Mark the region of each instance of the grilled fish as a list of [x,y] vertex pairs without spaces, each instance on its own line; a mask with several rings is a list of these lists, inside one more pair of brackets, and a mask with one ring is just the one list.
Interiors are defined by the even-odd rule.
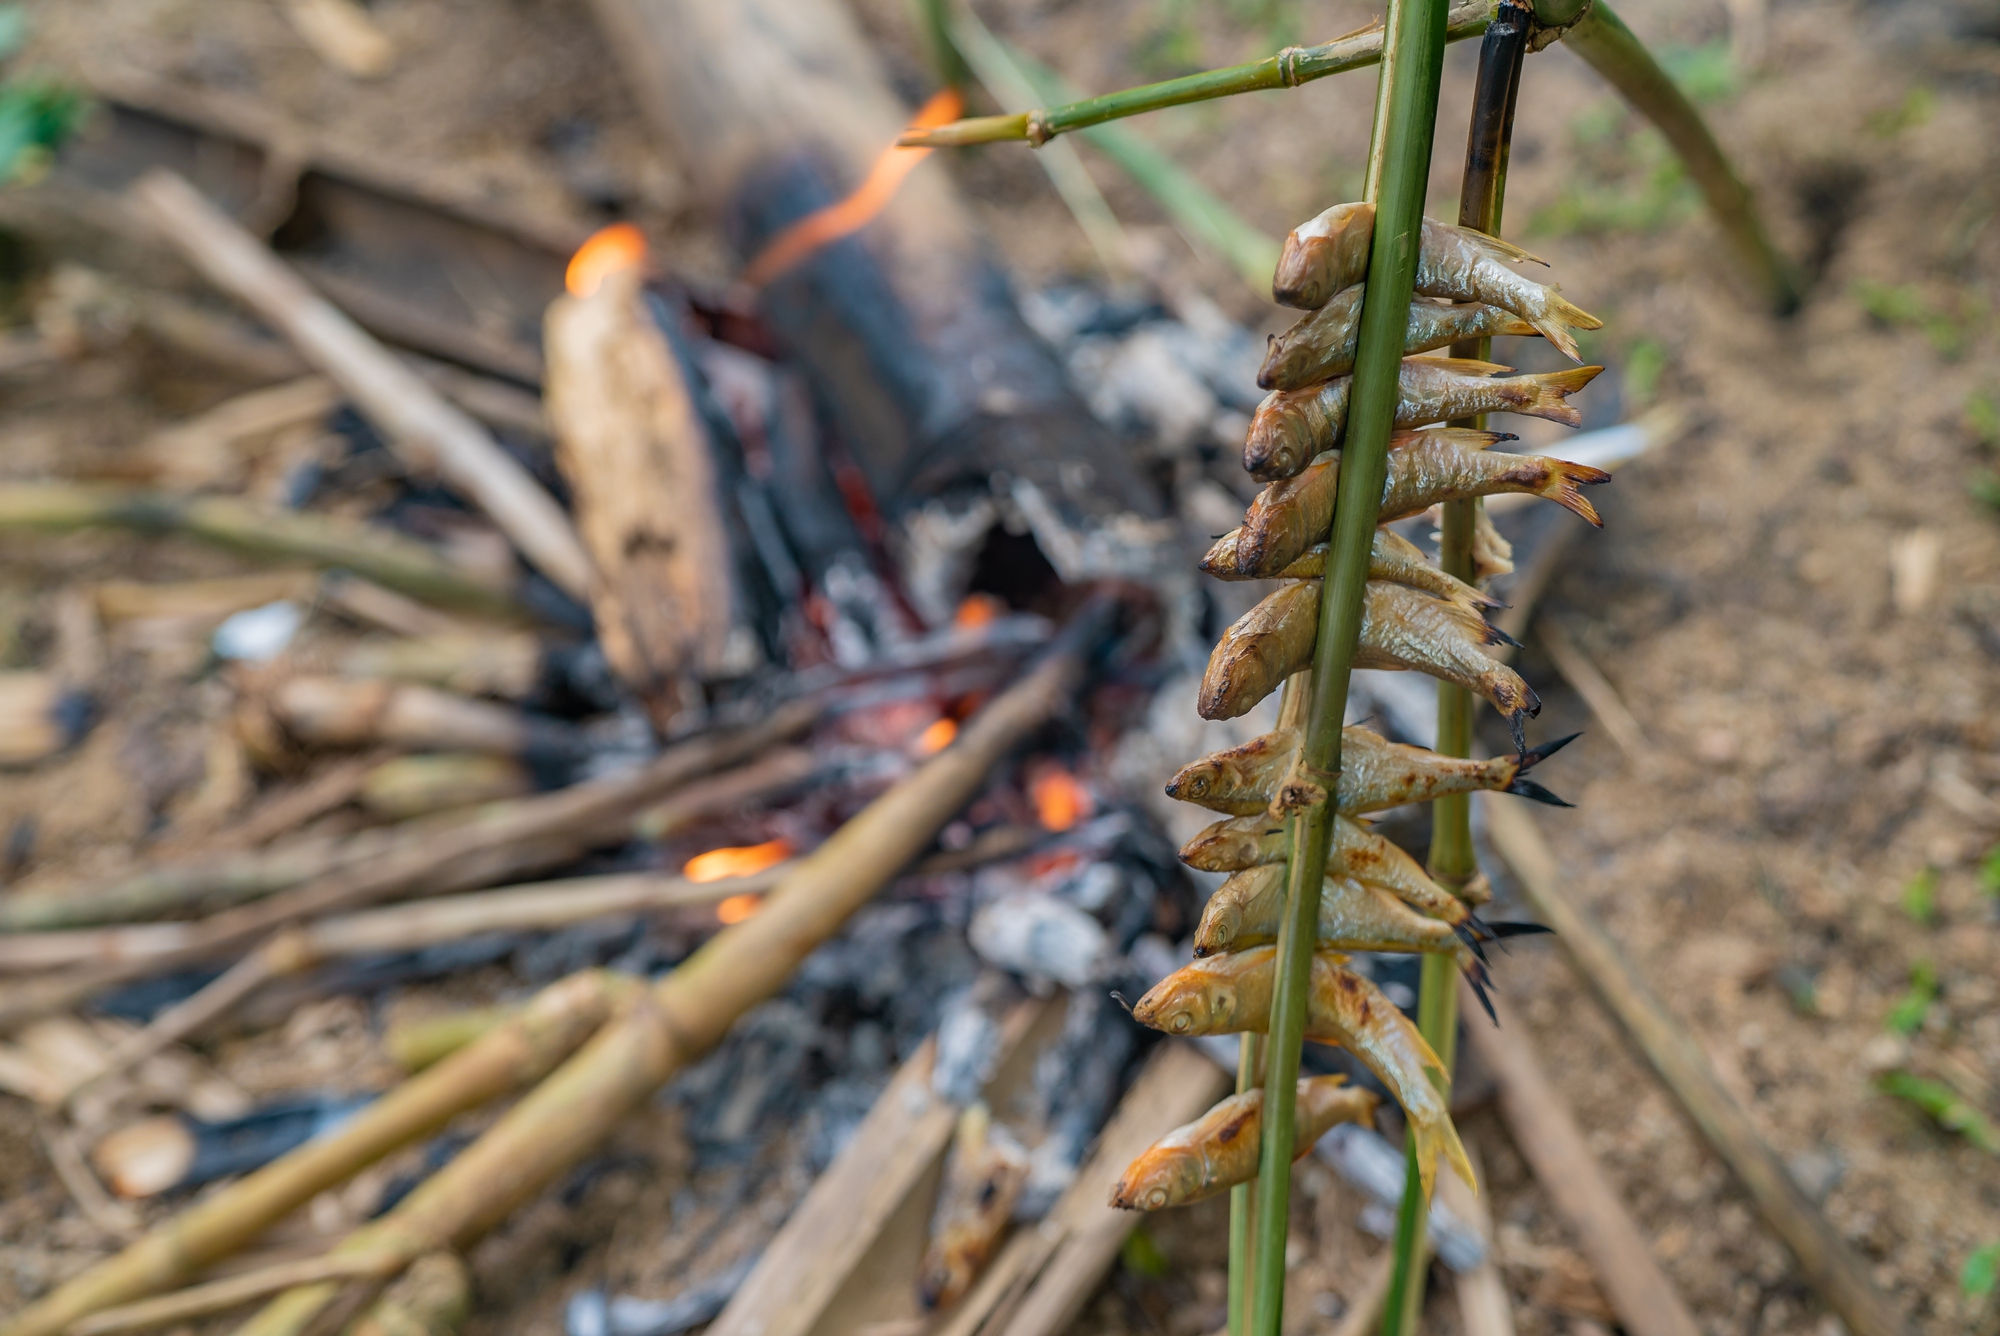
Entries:
[[[1418,357],[1402,361],[1394,426],[1408,428],[1431,422],[1495,412],[1509,412],[1579,426],[1583,418],[1566,398],[1584,387],[1603,369],[1594,365],[1564,371],[1494,378],[1509,368],[1494,363],[1465,359]],[[1271,392],[1257,408],[1244,444],[1244,467],[1259,481],[1270,482],[1298,475],[1317,454],[1341,444],[1353,378],[1347,375],[1306,389]]]
[[[1528,771],[1579,736],[1573,734],[1512,757],[1477,759],[1446,757],[1427,749],[1392,742],[1367,727],[1352,724],[1342,731],[1341,765],[1336,802],[1340,815],[1355,816],[1454,794],[1484,790],[1506,792],[1558,807],[1570,805],[1527,776]],[[1246,743],[1205,756],[1181,768],[1166,785],[1167,796],[1225,814],[1245,817],[1265,813],[1291,770],[1301,742],[1297,730],[1264,734]]]
[[[1464,902],[1430,878],[1419,863],[1401,848],[1352,818],[1336,815],[1330,827],[1326,867],[1328,877],[1346,876],[1386,890],[1418,910],[1451,926],[1464,922],[1470,914]],[[1209,907],[1220,915],[1218,907],[1274,894],[1252,875],[1269,876],[1269,868],[1285,869],[1290,855],[1285,823],[1263,812],[1216,822],[1189,840],[1178,853],[1184,862],[1203,871],[1236,873],[1210,896]],[[1284,876],[1278,875],[1274,903],[1283,903]],[[1235,938],[1225,935],[1210,948],[1220,950]],[[1198,941],[1197,954],[1205,954]]]
[[[1491,305],[1518,315],[1573,360],[1581,360],[1572,329],[1597,330],[1604,323],[1561,297],[1554,288],[1529,280],[1507,268],[1508,263],[1546,263],[1502,239],[1425,218],[1423,222],[1413,291],[1422,296]],[[1364,203],[1334,205],[1287,236],[1274,277],[1273,296],[1281,304],[1317,310],[1343,290],[1365,280],[1374,218],[1374,206]]]
[[[1461,933],[1454,924],[1420,915],[1388,892],[1343,875],[1329,874],[1322,884],[1317,941],[1321,949],[1368,951],[1436,951],[1456,954],[1467,947],[1477,934],[1470,926]],[[1288,863],[1262,865],[1234,875],[1208,899],[1195,934],[1194,953],[1200,957],[1275,941],[1285,914]],[[1461,924],[1471,919],[1470,911],[1439,889],[1443,899],[1455,906]]]
[[975,1101],[960,1116],[933,1218],[929,1241],[919,1267],[918,1296],[925,1309],[949,1307],[968,1291],[1004,1230],[1029,1173],[1030,1161],[1026,1149],[1003,1128],[994,1125],[987,1105]]
[[[1261,1150],[1262,1087],[1228,1097],[1199,1119],[1167,1134],[1130,1163],[1114,1190],[1110,1204],[1123,1209],[1155,1210],[1199,1200],[1256,1177]],[[1302,1157],[1336,1124],[1354,1122],[1371,1127],[1379,1098],[1369,1091],[1345,1085],[1344,1075],[1302,1078],[1297,1082],[1294,1159]]]
[[[1450,1080],[1440,1060],[1411,1022],[1369,980],[1344,967],[1340,956],[1323,954],[1313,958],[1307,1002],[1306,1038],[1347,1048],[1376,1074],[1404,1109],[1415,1137],[1424,1190],[1429,1195],[1437,1154],[1445,1154],[1469,1186],[1475,1183],[1443,1097]],[[1134,1017],[1148,1026],[1181,1036],[1268,1031],[1275,979],[1275,946],[1262,946],[1196,960],[1155,985],[1133,1008]]]
[[[1272,337],[1257,377],[1258,387],[1268,390],[1294,390],[1352,372],[1358,338],[1359,318],[1365,283],[1344,290],[1282,334]],[[1536,332],[1531,324],[1509,311],[1479,303],[1452,305],[1419,299],[1411,303],[1404,350],[1406,355],[1440,348],[1457,341],[1500,335],[1530,335]]]

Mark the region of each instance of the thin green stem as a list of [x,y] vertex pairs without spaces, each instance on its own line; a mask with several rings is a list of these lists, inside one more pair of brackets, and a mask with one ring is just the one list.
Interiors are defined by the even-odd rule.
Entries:
[[[942,147],[1022,140],[1040,144],[1061,134],[1113,120],[1194,102],[1256,91],[1284,89],[1379,62],[1384,44],[1384,28],[1374,25],[1312,47],[1291,47],[1260,61],[1208,71],[1025,113],[965,119],[933,130],[910,132],[901,142],[907,145]],[[1483,33],[1493,0],[1459,0],[1448,11],[1447,41],[1463,40]]]
[[1397,399],[1400,364],[1416,265],[1447,28],[1446,0],[1390,0],[1383,44],[1386,56],[1380,83],[1386,112],[1378,131],[1384,143],[1373,235],[1342,454],[1342,471],[1315,646],[1310,710],[1300,758],[1307,774],[1325,786],[1325,797],[1291,820],[1287,910],[1280,930],[1265,1077],[1264,1128],[1258,1185],[1252,1336],[1280,1336],[1297,1079],[1320,897],[1340,756],[1341,727],[1364,604],[1367,573]]
[[1771,241],[1749,189],[1733,169],[1701,115],[1605,0],[1590,0],[1579,12],[1575,0],[1536,0],[1537,19],[1551,28],[1568,24],[1562,41],[1665,136],[1704,195],[1719,227],[1776,312],[1787,315],[1799,306],[1799,293],[1793,271]]
[[[1230,1194],[1229,1259],[1227,1307],[1229,1336],[1247,1336],[1249,1329],[1253,1239],[1254,1183],[1243,1183],[1232,1187]],[[1239,1053],[1236,1091],[1240,1094],[1257,1087],[1262,1045],[1261,1036],[1246,1033],[1239,1036]]]

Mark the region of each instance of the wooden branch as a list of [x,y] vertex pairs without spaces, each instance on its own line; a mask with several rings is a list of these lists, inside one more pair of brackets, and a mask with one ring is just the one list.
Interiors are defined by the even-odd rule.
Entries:
[[0,483],[0,533],[16,530],[61,532],[87,528],[124,528],[146,533],[178,533],[243,554],[345,569],[389,588],[432,603],[500,618],[517,619],[523,610],[505,593],[467,574],[426,545],[394,532],[322,515],[274,509],[219,495],[185,496],[127,488],[53,483]]
[[575,758],[585,747],[577,728],[552,719],[532,717],[511,706],[468,698],[428,686],[377,680],[301,675],[280,681],[268,693],[269,708],[288,733],[305,744],[336,747],[389,746],[414,750],[483,752],[500,755]]
[[337,1131],[309,1143],[191,1206],[109,1260],[83,1271],[0,1326],[0,1336],[56,1336],[80,1317],[174,1288],[217,1260],[239,1250],[288,1213],[396,1149],[434,1133],[462,1113],[543,1076],[602,1024],[616,1002],[634,991],[634,981],[602,971],[589,971],[550,985],[521,1014],[361,1110]]
[[[1475,1268],[1454,1274],[1454,1282],[1462,1336],[1516,1336],[1509,1295],[1494,1250],[1494,1236],[1487,1194],[1475,1194],[1454,1175],[1444,1175],[1438,1181],[1438,1195],[1444,1204],[1475,1231],[1487,1252]],[[1489,1182],[1475,1144],[1467,1144],[1467,1154],[1479,1183]],[[1476,1028],[1483,1023],[1475,1012],[1471,1025]]]
[[116,1336],[210,1316],[297,1285],[334,1278],[347,1279],[366,1277],[367,1269],[353,1259],[321,1256],[277,1264],[97,1313],[71,1324],[68,1336]]
[[132,187],[134,201],[203,274],[285,335],[307,360],[324,372],[416,467],[434,471],[479,506],[531,562],[574,597],[587,598],[593,579],[590,563],[568,519],[547,492],[477,424],[311,289],[257,240],[204,199],[184,179],[164,170],[150,173]]
[[[1488,834],[1543,922],[1552,928],[1571,963],[1751,1195],[1769,1227],[1789,1246],[1806,1278],[1855,1336],[1902,1336],[1907,1327],[1869,1280],[1866,1267],[1804,1194],[1720,1080],[1685,1025],[1648,986],[1595,919],[1561,888],[1554,853],[1530,815],[1503,801],[1485,803]],[[1659,1312],[1657,1296],[1636,1302],[1631,1313],[1614,1297],[1630,1330],[1640,1333],[1636,1322]],[[1579,1231],[1588,1256],[1594,1231]],[[1694,1332],[1691,1321],[1684,1327],[1658,1329]]]
[[557,298],[546,315],[547,409],[555,427],[557,464],[570,484],[579,529],[600,574],[591,602],[600,642],[613,671],[649,704],[657,724],[665,725],[683,702],[685,678],[713,676],[723,668],[733,622],[732,561],[709,442],[674,353],[644,304],[637,265],[607,275],[590,295]]
[[[879,796],[790,872],[754,917],[721,931],[443,1169],[415,1189],[395,1210],[349,1237],[338,1250],[342,1255],[383,1256],[398,1266],[442,1247],[467,1247],[589,1150],[675,1071],[715,1045],[745,1011],[780,991],[800,962],[911,861],[984,783],[991,768],[1052,715],[1070,705],[1082,682],[1087,658],[1104,635],[1115,605],[1099,598],[1086,605],[1035,669],[972,717],[951,745]],[[247,1336],[298,1336],[337,1298],[337,1285],[296,1289],[274,1301],[241,1330]]]

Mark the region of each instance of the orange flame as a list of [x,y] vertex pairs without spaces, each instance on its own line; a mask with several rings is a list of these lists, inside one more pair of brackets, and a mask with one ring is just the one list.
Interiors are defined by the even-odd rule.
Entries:
[[948,717],[941,717],[924,729],[917,739],[915,745],[916,755],[929,756],[941,751],[955,739],[958,731],[958,722]]
[[790,856],[792,849],[788,841],[781,838],[753,846],[718,848],[693,857],[684,866],[682,875],[692,882],[703,883],[754,874],[778,863]]
[[1029,797],[1036,810],[1038,820],[1045,829],[1059,832],[1069,829],[1094,811],[1094,802],[1087,788],[1073,775],[1059,766],[1051,764],[1032,773],[1029,784]]
[[586,239],[572,257],[565,272],[565,287],[571,295],[586,298],[596,292],[606,277],[621,270],[643,265],[648,257],[648,244],[639,228],[629,223],[618,223],[603,228]]
[[954,628],[962,630],[974,629],[988,625],[997,620],[1006,609],[1006,605],[999,599],[989,594],[976,593],[967,595],[956,610],[953,619]]
[[[848,196],[793,223],[769,241],[743,272],[742,281],[751,288],[761,287],[825,245],[860,230],[888,205],[912,169],[933,150],[926,148],[903,148],[892,143],[877,159],[860,185]],[[910,128],[924,129],[946,124],[959,118],[964,101],[957,89],[947,88],[934,95],[920,110]]]
[[746,893],[729,896],[717,905],[716,914],[718,921],[726,926],[739,923],[755,915],[761,908],[762,897],[756,894]]

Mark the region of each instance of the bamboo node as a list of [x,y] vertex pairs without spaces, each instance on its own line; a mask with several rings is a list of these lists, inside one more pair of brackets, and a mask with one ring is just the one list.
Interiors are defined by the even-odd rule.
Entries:
[[1592,13],[1596,0],[1585,0],[1574,15],[1565,22],[1554,24],[1543,24],[1532,8],[1513,4],[1513,0],[1502,0],[1502,6],[1527,9],[1530,30],[1527,48],[1530,53],[1539,53],[1562,38]]
[[1302,753],[1295,758],[1291,769],[1278,787],[1268,810],[1274,819],[1289,818],[1326,804],[1330,792],[1337,791],[1339,772],[1320,769],[1307,764]]
[[1307,81],[1300,71],[1300,63],[1309,53],[1307,48],[1295,45],[1282,48],[1275,58],[1281,85],[1288,89],[1297,87]]
[[1036,109],[1027,114],[1025,130],[1025,138],[1034,147],[1039,148],[1054,138],[1058,132],[1048,124],[1046,109]]

